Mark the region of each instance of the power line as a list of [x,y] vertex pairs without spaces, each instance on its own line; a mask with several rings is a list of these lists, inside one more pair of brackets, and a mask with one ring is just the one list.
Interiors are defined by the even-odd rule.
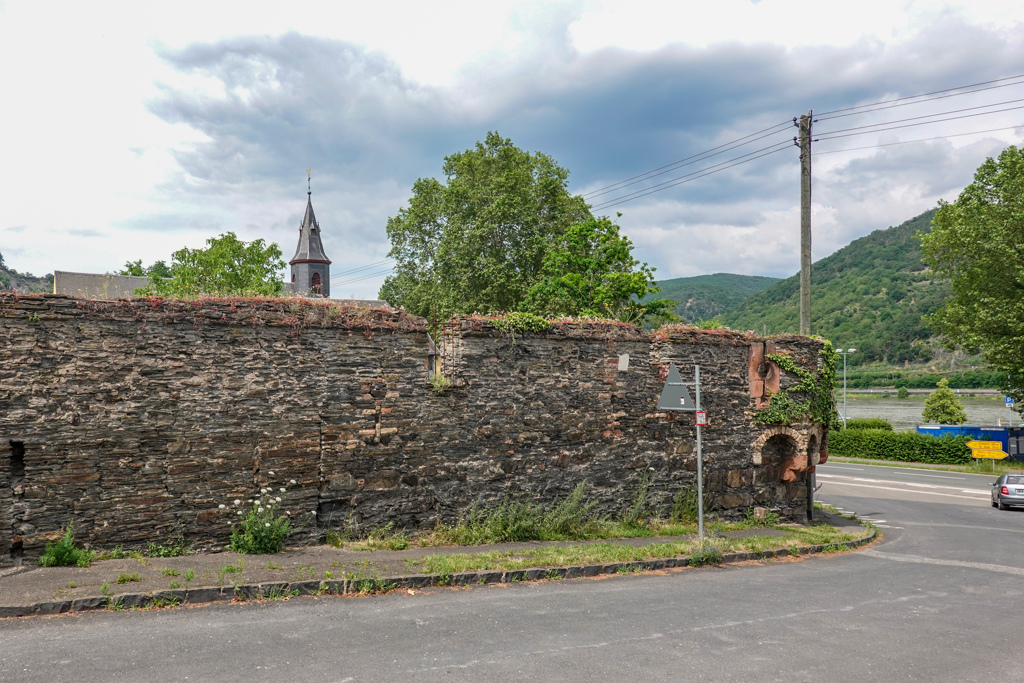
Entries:
[[[704,151],[671,163],[631,177],[613,184],[593,190],[582,195],[585,198],[591,198],[605,194],[609,191],[634,184],[646,178],[664,174],[663,168],[670,170],[681,165],[689,165],[683,163],[699,157],[708,158],[729,150],[721,149],[736,144],[744,140],[748,140],[742,144],[747,144],[776,133],[775,129],[790,125],[791,121],[787,120],[780,123]],[[714,151],[717,154],[709,154]],[[762,137],[754,138],[759,135]]]
[[721,162],[663,182],[658,184],[607,200],[601,204],[591,207],[595,210],[602,208],[610,202],[618,202],[636,195],[647,194],[649,190],[653,190],[667,186],[672,186],[675,182],[704,172],[759,153],[775,147],[788,146],[792,143],[789,139],[786,141],[774,144],[725,161]]
[[[1024,98],[1019,98],[1013,100],[964,108],[931,114],[884,122],[843,129],[838,129],[824,134],[842,132],[898,123],[939,116],[943,116],[949,114],[970,111],[1020,102],[1024,102]],[[981,112],[984,114],[997,112]],[[1008,110],[998,110],[1002,112]]]
[[[833,131],[826,133],[821,137],[816,137],[814,141],[819,141],[874,133],[903,128],[936,123],[967,118],[972,118],[997,113],[1022,109],[1024,105],[988,112],[969,114],[931,121],[927,121],[912,123],[865,131],[841,134],[834,134],[842,131]],[[864,127],[845,129],[842,130],[856,130]],[[884,124],[874,124],[879,126]]]
[[661,187],[640,193],[632,193],[637,196],[627,196],[623,198],[616,198],[598,206],[592,207],[593,210],[605,209],[614,206],[631,201],[635,199],[701,178],[740,165],[751,162],[789,148],[791,141],[778,145],[774,145],[775,149],[751,158],[742,160],[732,164],[691,177],[683,176],[684,180],[680,180],[669,184],[663,183],[664,187]]
[[913,105],[943,99],[965,95],[973,94],[989,90],[1015,86],[1018,85],[1024,85],[1024,81],[1017,82],[1000,85],[992,86],[975,90],[939,96],[913,102],[908,102],[896,104],[892,104],[888,106],[880,106],[875,108],[857,112],[853,112],[831,116],[822,116],[813,120],[816,122],[851,116],[855,116],[868,113],[900,107]]
[[369,269],[379,267],[393,261],[392,259],[388,258],[375,263],[361,267],[345,271],[338,272],[331,277],[332,282],[337,279],[346,275],[355,273]]
[[817,151],[813,152],[814,156],[852,151],[872,149],[883,147],[926,141],[973,135],[1010,130],[1015,130],[1023,126],[1010,126],[1012,127],[999,128],[963,133],[938,136],[927,138],[903,141],[858,147],[835,150],[828,150],[821,152]]
[[[913,99],[959,90],[964,90],[994,83],[1017,79],[1024,78],[1024,74],[1012,76],[973,84],[965,85],[909,96],[889,100],[885,100],[844,108],[822,112],[818,115],[825,115],[848,111],[883,104],[893,103]],[[968,91],[961,94],[970,94]]]
[[332,281],[332,286],[339,287],[351,284],[365,280],[372,279],[392,273],[395,268],[391,268],[386,270],[365,275],[360,277],[354,278],[336,283]]

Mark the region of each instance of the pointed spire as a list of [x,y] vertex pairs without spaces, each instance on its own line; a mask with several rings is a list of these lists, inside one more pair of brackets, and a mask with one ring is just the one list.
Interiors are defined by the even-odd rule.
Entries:
[[307,206],[300,227],[300,234],[296,252],[293,258],[289,263],[293,264],[303,262],[316,262],[330,264],[330,260],[325,254],[320,235],[320,229],[314,213],[311,201],[311,169],[306,169],[307,175]]

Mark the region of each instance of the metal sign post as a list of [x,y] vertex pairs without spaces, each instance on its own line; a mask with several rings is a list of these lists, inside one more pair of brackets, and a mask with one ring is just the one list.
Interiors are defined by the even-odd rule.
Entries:
[[[693,383],[683,382],[673,362],[670,367],[658,404],[658,410],[695,412],[696,434],[698,513],[699,541],[702,548],[704,544],[704,525],[701,426],[707,426],[707,413],[701,409],[700,396],[700,372],[699,365],[694,365],[694,375],[695,379]],[[696,394],[696,403],[692,400],[686,387],[687,384],[694,384]]]
[[[704,413],[705,419],[696,421],[696,437],[698,500],[699,539],[700,547],[703,548],[704,542],[704,519],[702,478],[702,450],[701,427],[702,422],[706,424],[706,413]],[[702,415],[701,406],[700,381],[700,372],[699,365],[694,365],[695,379],[696,409],[698,415]]]

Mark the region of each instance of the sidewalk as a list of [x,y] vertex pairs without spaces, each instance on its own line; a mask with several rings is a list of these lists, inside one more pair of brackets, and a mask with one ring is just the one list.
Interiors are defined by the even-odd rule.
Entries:
[[[648,545],[697,540],[695,535],[582,541],[532,542],[456,547],[412,547],[401,551],[339,549],[324,545],[289,549],[276,555],[241,555],[230,552],[188,555],[169,558],[150,557],[99,561],[86,568],[28,566],[0,571],[0,618],[109,608],[120,609],[232,600],[270,599],[313,594],[357,594],[440,585],[460,585],[574,577],[686,566],[689,556],[640,561],[550,568],[541,567],[511,571],[491,570],[426,575],[415,571],[425,557],[439,555],[478,555],[495,552],[520,554],[546,547],[562,547],[610,544],[640,548]],[[858,533],[858,539],[841,545],[855,547],[873,539],[875,532],[854,521],[818,510],[815,519],[826,521],[846,533]],[[781,529],[753,528],[720,533],[721,538],[783,537],[791,533]],[[723,563],[794,554],[786,549],[724,554]],[[799,547],[799,555],[822,551],[822,546]]]

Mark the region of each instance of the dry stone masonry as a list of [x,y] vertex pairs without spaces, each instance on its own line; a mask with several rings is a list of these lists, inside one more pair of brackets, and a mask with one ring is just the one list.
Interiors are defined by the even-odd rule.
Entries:
[[[675,327],[648,334],[629,325],[606,322],[559,322],[544,333],[503,333],[483,317],[457,320],[445,326],[434,346],[424,320],[398,312],[292,299],[90,301],[56,295],[0,297],[0,566],[33,558],[73,520],[77,537],[96,549],[168,541],[180,535],[202,549],[226,543],[234,500],[248,501],[264,487],[285,488],[284,503],[296,520],[295,543],[316,542],[330,527],[394,525],[418,530],[453,520],[475,501],[489,503],[514,489],[546,502],[561,498],[583,479],[589,481],[603,511],[618,512],[628,503],[642,473],[650,473],[665,504],[678,490],[695,485],[695,431],[692,413],[658,413],[656,404],[670,362],[687,378],[699,363],[710,426],[703,431],[708,502],[725,517],[739,517],[752,507],[771,508],[787,519],[803,519],[807,505],[806,471],[817,463],[826,436],[820,425],[761,426],[753,422],[768,394],[796,381],[763,358],[770,353],[787,354],[802,368],[816,370],[821,342],[801,337],[760,338],[744,333]],[[438,370],[453,382],[444,394],[434,393],[429,377]]]

